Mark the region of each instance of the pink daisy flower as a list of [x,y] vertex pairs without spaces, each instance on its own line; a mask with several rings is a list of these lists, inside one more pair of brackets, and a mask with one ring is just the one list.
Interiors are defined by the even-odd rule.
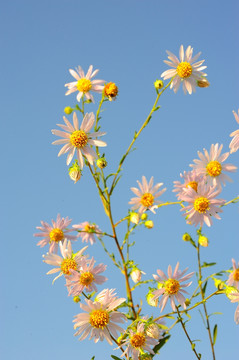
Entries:
[[109,289],[103,290],[105,294],[103,298],[101,296],[101,292],[98,296],[101,298],[101,302],[88,300],[86,299],[86,304],[80,304],[80,307],[87,313],[81,313],[75,316],[74,323],[75,321],[74,329],[78,329],[74,336],[80,335],[79,340],[84,340],[90,334],[90,339],[94,339],[94,342],[103,341],[105,338],[111,346],[113,343],[111,337],[111,335],[118,339],[118,332],[123,333],[124,329],[115,323],[122,323],[126,320],[125,315],[115,310],[118,306],[122,304],[126,299],[122,298],[112,298],[109,294]]
[[65,238],[64,242],[59,244],[60,247],[60,251],[62,256],[52,253],[48,253],[45,255],[43,255],[44,260],[43,261],[48,264],[52,265],[56,267],[47,272],[47,275],[59,272],[61,273],[58,276],[54,278],[53,283],[54,283],[56,279],[63,275],[70,275],[72,270],[76,270],[80,268],[80,266],[82,259],[86,257],[82,255],[85,250],[86,250],[88,246],[87,246],[83,248],[75,254],[72,251],[72,249],[71,242],[66,240]]
[[175,94],[179,89],[181,82],[182,84],[185,95],[187,92],[190,94],[196,90],[197,82],[201,80],[203,76],[204,77],[208,75],[201,71],[207,67],[202,65],[204,60],[199,61],[195,62],[199,57],[201,53],[199,53],[193,57],[192,56],[193,52],[193,48],[189,45],[184,53],[183,45],[181,45],[179,52],[179,60],[175,55],[169,51],[167,51],[169,61],[167,60],[163,60],[166,64],[173,68],[165,71],[161,75],[165,81],[170,78],[173,78],[170,88],[174,90]]
[[59,243],[64,241],[65,238],[69,240],[73,241],[77,240],[77,236],[73,235],[69,235],[68,233],[74,231],[74,229],[67,229],[72,220],[67,217],[62,219],[59,213],[57,216],[56,223],[53,219],[52,222],[52,226],[47,223],[43,221],[41,221],[41,226],[36,228],[42,232],[34,234],[34,236],[39,237],[43,237],[43,239],[38,242],[37,245],[41,247],[43,247],[49,243],[49,253],[54,253],[58,251],[58,245]]
[[212,187],[208,184],[199,183],[197,188],[197,192],[192,188],[185,189],[186,192],[185,195],[182,195],[181,199],[189,203],[189,205],[180,210],[185,212],[184,216],[188,217],[187,218],[187,223],[192,224],[198,225],[199,223],[202,228],[204,222],[210,227],[212,224],[212,216],[218,219],[221,219],[218,213],[223,211],[219,206],[223,205],[226,201],[222,199],[215,199],[220,193],[222,189],[218,189],[216,185]]
[[95,117],[93,113],[86,113],[84,117],[80,127],[76,113],[74,111],[73,116],[73,126],[64,116],[63,118],[66,125],[56,124],[60,127],[66,131],[62,131],[53,129],[51,133],[64,139],[56,140],[52,144],[56,145],[61,144],[65,144],[61,149],[57,156],[60,156],[68,152],[69,152],[66,163],[69,165],[76,151],[77,155],[78,162],[81,169],[84,167],[83,154],[92,166],[93,162],[97,155],[91,146],[99,146],[103,147],[107,145],[106,143],[100,140],[94,138],[105,135],[105,132],[95,132],[89,133],[95,122]]
[[237,302],[238,304],[238,305],[235,312],[234,319],[235,323],[238,324],[239,324],[239,292],[238,292],[234,291],[236,292],[231,292],[230,295],[230,299],[232,303],[233,303]]
[[94,99],[90,91],[93,91],[97,93],[102,93],[102,92],[104,88],[104,80],[92,80],[92,79],[99,71],[98,69],[93,71],[93,67],[91,64],[85,76],[85,74],[81,67],[76,68],[76,71],[71,69],[69,71],[72,76],[76,79],[76,81],[65,84],[65,87],[69,88],[65,95],[68,95],[76,91],[78,91],[77,97],[77,101],[81,102],[80,101],[81,99],[85,94],[86,99],[91,101],[94,102]]
[[[121,357],[125,356],[128,358],[131,356],[133,360],[138,360],[141,353],[146,351],[154,356],[155,354],[151,347],[152,345],[153,347],[159,343],[160,342],[152,337],[151,337],[146,334],[145,327],[144,323],[138,323],[137,327],[134,331],[130,329],[129,332],[129,338],[121,344],[123,345],[121,346],[127,346]],[[160,338],[162,338],[161,335]]]
[[230,177],[223,173],[223,171],[233,172],[236,171],[237,167],[231,164],[222,164],[229,156],[229,152],[225,153],[221,155],[221,150],[222,152],[223,145],[219,146],[218,142],[216,145],[212,144],[210,149],[210,153],[204,148],[204,154],[198,151],[198,155],[200,159],[194,159],[194,164],[189,165],[194,168],[198,174],[204,176],[205,180],[209,185],[213,186],[217,185],[221,189],[221,182],[224,186],[226,181],[232,181]]
[[[235,131],[230,134],[230,137],[234,137],[233,138],[230,143],[229,145],[230,151],[230,153],[236,152],[239,148],[239,129]],[[239,108],[238,110],[238,115],[234,110],[233,112],[235,119],[239,125]]]
[[174,181],[174,188],[173,192],[178,192],[177,196],[178,200],[181,200],[182,195],[185,195],[185,188],[191,187],[192,188],[197,192],[198,183],[202,180],[202,176],[197,174],[196,171],[192,171],[188,172],[184,171],[184,174],[180,173],[180,177],[183,179],[184,183],[182,183],[179,181]]
[[146,176],[142,176],[142,185],[137,179],[137,181],[139,188],[140,189],[133,187],[131,189],[137,197],[132,198],[129,202],[129,204],[132,204],[132,210],[137,210],[140,215],[147,210],[149,210],[155,213],[155,207],[156,209],[158,204],[163,203],[160,201],[155,199],[161,195],[166,191],[166,187],[160,191],[157,190],[163,185],[163,183],[159,183],[154,186],[153,185],[153,178],[152,176],[149,182],[149,184],[147,181],[145,177]]
[[232,258],[233,269],[232,273],[229,275],[229,279],[227,281],[227,285],[237,287],[235,288],[239,289],[239,263],[238,261],[238,266],[236,265],[236,261],[233,259]]
[[193,276],[194,272],[189,273],[189,274],[184,276],[188,269],[187,268],[183,271],[178,270],[179,266],[179,261],[176,265],[174,272],[172,272],[172,268],[170,264],[168,267],[168,276],[161,270],[157,270],[158,275],[153,275],[154,279],[159,282],[163,286],[159,289],[154,291],[153,294],[154,295],[153,300],[157,299],[159,296],[163,295],[158,307],[162,306],[160,311],[162,312],[166,305],[168,300],[170,299],[172,309],[176,312],[176,307],[175,300],[177,300],[181,306],[185,309],[186,307],[185,302],[185,298],[182,293],[187,293],[183,288],[189,287],[192,282],[185,284],[181,283],[189,279]]
[[82,242],[90,242],[91,245],[96,242],[94,234],[99,238],[102,232],[99,227],[95,224],[89,223],[87,221],[77,225],[73,225],[73,228],[77,230],[82,230],[78,233],[78,237],[80,237],[82,238]]
[[104,282],[108,280],[105,276],[99,275],[101,273],[105,271],[107,266],[102,263],[94,267],[95,262],[94,257],[89,261],[84,258],[81,261],[80,268],[76,270],[71,270],[71,274],[68,276],[66,276],[66,285],[68,290],[69,296],[75,296],[79,295],[84,291],[88,292],[97,291],[96,283],[100,285],[104,283]]

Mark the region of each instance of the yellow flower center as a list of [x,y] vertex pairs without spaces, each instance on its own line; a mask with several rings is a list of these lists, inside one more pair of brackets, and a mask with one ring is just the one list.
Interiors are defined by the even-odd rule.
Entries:
[[65,259],[64,258],[61,264],[61,270],[64,274],[65,275],[70,275],[71,273],[70,274],[70,269],[77,270],[77,264],[75,260],[68,258]]
[[211,161],[207,164],[206,168],[209,175],[213,177],[219,176],[221,174],[222,168],[221,164],[217,161]]
[[51,241],[59,242],[60,241],[64,238],[64,234],[62,230],[58,228],[54,228],[49,234],[50,240]]
[[87,232],[91,233],[95,231],[95,225],[91,225],[87,224],[84,229],[85,232]]
[[90,80],[85,78],[83,78],[79,80],[78,81],[76,86],[79,91],[85,93],[91,90],[92,86],[92,84]]
[[83,147],[87,144],[88,140],[87,134],[83,131],[81,130],[77,130],[73,132],[70,137],[70,141],[72,145],[78,148],[82,148]]
[[198,183],[195,181],[191,181],[193,182],[189,182],[186,186],[187,188],[190,187],[192,188],[197,192]]
[[90,272],[86,272],[82,273],[79,280],[80,284],[85,285],[83,286],[87,286],[89,285],[93,282],[94,278],[93,274]]
[[94,310],[90,315],[90,322],[91,326],[100,329],[98,328],[104,329],[109,322],[109,314],[104,310],[100,309],[98,310]]
[[192,67],[190,63],[186,62],[181,62],[177,67],[177,71],[178,75],[182,78],[186,78],[190,77],[190,76],[192,73]]
[[210,208],[210,203],[208,199],[204,197],[201,197],[197,198],[194,202],[194,209],[200,213],[205,213],[207,209],[208,211]]
[[105,85],[104,89],[104,93],[107,97],[111,98],[115,98],[117,96],[118,92],[118,88],[115,83],[111,82],[109,82],[109,83]]
[[140,203],[141,201],[141,204],[147,208],[153,205],[154,201],[154,196],[150,193],[146,193],[142,195],[141,199]]
[[130,341],[131,345],[135,348],[139,348],[143,347],[146,341],[145,335],[142,333],[137,333],[132,336]]
[[180,288],[180,284],[179,281],[178,281],[174,279],[168,279],[164,284],[165,291],[168,295],[172,295],[177,294]]
[[234,281],[239,281],[239,269],[238,267],[235,271],[234,269],[233,276]]

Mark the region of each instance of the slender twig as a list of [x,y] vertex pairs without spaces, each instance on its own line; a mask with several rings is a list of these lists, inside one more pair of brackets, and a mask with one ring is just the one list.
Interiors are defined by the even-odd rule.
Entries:
[[176,307],[178,315],[178,319],[181,324],[186,336],[188,339],[191,345],[191,347],[197,358],[198,359],[200,360],[200,357],[195,349],[195,345],[192,341],[187,331],[184,323],[181,316],[180,311],[179,312],[177,305]]

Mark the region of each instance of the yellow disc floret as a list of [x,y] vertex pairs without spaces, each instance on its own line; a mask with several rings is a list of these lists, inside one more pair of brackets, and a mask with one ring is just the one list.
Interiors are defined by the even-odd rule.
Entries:
[[55,228],[49,233],[50,241],[60,242],[59,241],[63,240],[64,236],[64,234],[62,230],[58,228]]
[[109,315],[107,311],[100,309],[99,310],[95,310],[91,312],[90,317],[90,322],[91,326],[96,328],[99,329],[104,329],[107,325],[109,322]]
[[186,186],[187,188],[190,187],[192,188],[197,192],[198,183],[196,181],[193,181],[189,182]]
[[207,165],[206,167],[207,171],[207,172],[210,176],[215,177],[219,176],[221,174],[222,168],[221,164],[217,161],[210,161]]
[[180,284],[178,280],[173,279],[169,278],[164,284],[165,292],[169,295],[173,295],[177,294],[180,288]]
[[75,260],[74,259],[67,258],[63,259],[63,260],[61,264],[61,271],[62,271],[64,275],[70,275],[71,273],[70,274],[70,269],[77,270],[77,264]]
[[90,233],[94,233],[95,231],[95,225],[91,224],[93,225],[88,224],[84,227],[84,231]]
[[142,333],[137,333],[133,335],[130,340],[131,345],[135,348],[140,348],[144,346],[146,341],[145,335]]
[[177,67],[177,72],[180,77],[184,79],[185,78],[187,78],[191,76],[192,72],[192,67],[190,63],[186,62],[181,62]]
[[91,90],[92,86],[92,84],[90,80],[85,78],[81,78],[80,81],[79,79],[76,86],[79,91],[85,93]]
[[153,205],[154,201],[154,196],[150,193],[144,193],[141,198],[141,201],[140,201],[142,205],[148,208],[149,207]]
[[94,278],[93,274],[90,272],[85,272],[81,274],[79,281],[81,285],[88,286],[93,282]]
[[233,280],[235,281],[239,281],[239,269],[238,267],[235,271],[234,269],[233,276]]
[[72,145],[78,148],[82,148],[83,147],[87,144],[88,140],[87,134],[82,130],[75,130],[70,136],[70,141]]
[[204,213],[208,210],[210,209],[210,203],[208,199],[204,197],[201,197],[197,198],[194,202],[194,209],[200,213]]

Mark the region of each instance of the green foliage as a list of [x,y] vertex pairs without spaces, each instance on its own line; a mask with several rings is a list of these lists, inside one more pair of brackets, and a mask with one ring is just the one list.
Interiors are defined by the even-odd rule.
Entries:
[[152,355],[152,357],[156,355],[158,353],[159,353],[159,351],[167,342],[171,336],[172,335],[167,335],[162,339],[160,340],[159,344],[156,345],[153,349],[153,350],[155,354],[155,355]]
[[217,323],[214,327],[213,332],[213,343],[215,346],[217,335],[217,328],[218,330]]

